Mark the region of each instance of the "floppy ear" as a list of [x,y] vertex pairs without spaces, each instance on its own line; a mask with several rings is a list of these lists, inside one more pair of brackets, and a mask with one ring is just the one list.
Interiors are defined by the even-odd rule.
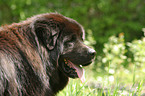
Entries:
[[50,50],[54,49],[58,36],[60,31],[58,22],[54,21],[53,19],[41,18],[40,20],[40,18],[33,23],[34,25],[34,31],[35,31],[39,41],[41,41],[42,44]]

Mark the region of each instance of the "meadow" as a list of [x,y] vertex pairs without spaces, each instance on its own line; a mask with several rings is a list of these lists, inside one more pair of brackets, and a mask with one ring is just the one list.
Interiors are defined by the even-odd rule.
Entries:
[[[86,71],[87,79],[85,83],[81,83],[79,79],[70,79],[70,81],[66,88],[57,95],[58,96],[144,96],[145,94],[145,87],[143,86],[144,84],[144,80],[142,76],[143,76],[142,74],[138,74],[138,70],[135,69],[135,65],[134,68],[132,71],[133,72],[126,72],[126,70],[121,70],[125,72],[118,74],[117,73],[113,75],[107,74],[97,73],[93,72],[91,73],[89,69]],[[99,76],[92,76],[92,74],[95,75],[95,74]],[[142,79],[137,78],[139,77],[142,77]],[[110,71],[109,69],[108,71]],[[137,74],[139,75],[136,75]]]

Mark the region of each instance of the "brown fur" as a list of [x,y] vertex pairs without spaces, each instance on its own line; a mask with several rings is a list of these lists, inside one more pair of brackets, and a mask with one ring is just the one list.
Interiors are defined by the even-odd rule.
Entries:
[[[70,57],[73,51],[78,52],[76,47],[74,46],[80,46],[82,50],[81,50],[84,55],[80,55],[80,59],[89,58],[87,61],[82,61],[82,64],[90,63],[94,56],[87,55],[90,49],[85,45],[81,43],[84,38],[84,31],[82,26],[74,20],[63,16],[59,14],[55,13],[46,13],[48,14],[43,14],[35,16],[24,21],[19,23],[14,23],[10,25],[6,25],[1,27],[0,30],[0,95],[3,96],[51,96],[55,95],[58,91],[63,89],[66,85],[68,81],[69,75],[69,73],[65,73],[62,69],[61,65],[62,66],[64,62],[62,59],[68,55],[68,58],[72,59],[72,63],[73,59]],[[73,43],[73,48],[68,47],[64,47],[64,42],[68,42],[69,38],[73,34],[80,40]],[[77,63],[77,59],[73,61],[75,62]],[[80,60],[78,63],[81,63]],[[86,56],[88,57],[83,57]]]

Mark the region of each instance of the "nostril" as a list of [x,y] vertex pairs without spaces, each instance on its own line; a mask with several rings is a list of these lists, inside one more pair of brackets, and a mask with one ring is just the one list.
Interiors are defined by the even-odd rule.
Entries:
[[91,56],[95,56],[96,55],[96,51],[94,49],[90,49],[89,53]]
[[90,54],[92,55],[90,56],[95,56],[96,54],[96,52],[94,52]]

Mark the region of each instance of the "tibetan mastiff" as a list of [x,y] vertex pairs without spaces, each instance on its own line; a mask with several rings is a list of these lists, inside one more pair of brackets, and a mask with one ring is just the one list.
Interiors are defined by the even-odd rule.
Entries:
[[85,36],[83,27],[79,23],[74,20],[57,13],[48,13],[44,14],[40,14],[19,23],[14,23],[10,25],[5,25],[0,28],[0,96],[54,96],[57,92],[61,90],[67,85],[69,77],[72,78],[79,78],[83,82],[85,81],[84,74],[84,70],[81,66],[86,66],[90,64],[93,60],[96,53],[93,49],[87,46],[83,43]]

